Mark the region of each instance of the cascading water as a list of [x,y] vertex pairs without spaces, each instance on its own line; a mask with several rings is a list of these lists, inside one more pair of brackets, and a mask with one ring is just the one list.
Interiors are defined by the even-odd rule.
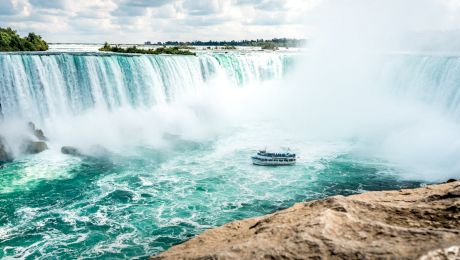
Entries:
[[246,53],[224,54],[199,54],[198,57],[188,56],[136,55],[82,54],[57,53],[41,55],[15,54],[0,54],[0,99],[5,117],[23,117],[36,120],[44,117],[60,115],[76,115],[93,108],[111,109],[119,107],[129,107],[134,108],[149,107],[171,101],[179,94],[196,91],[208,80],[218,75],[226,77],[236,86],[241,86],[252,82],[256,83],[272,79],[281,79],[292,60],[291,55],[285,54]]
[[426,104],[434,105],[444,110],[446,113],[455,118],[460,118],[460,57],[456,56],[442,55],[428,55],[402,54],[398,55],[389,55],[386,60],[381,78],[383,83],[387,86],[391,86],[393,92],[397,93],[398,95],[417,99]]

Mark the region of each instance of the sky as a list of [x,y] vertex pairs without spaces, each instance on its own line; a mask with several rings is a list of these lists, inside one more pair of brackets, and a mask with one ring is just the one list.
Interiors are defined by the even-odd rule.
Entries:
[[[0,27],[11,27],[23,35],[29,32],[35,32],[51,43],[102,43],[106,41],[112,43],[136,43],[164,41],[221,40],[266,39],[286,37],[291,38],[311,38],[316,28],[309,23],[309,19],[316,16],[321,16],[321,22],[337,19],[344,19],[347,9],[354,9],[348,17],[357,18],[367,12],[369,17],[357,19],[359,28],[368,23],[369,31],[378,31],[372,27],[379,22],[393,28],[401,27],[401,23],[411,22],[424,29],[447,30],[455,29],[460,36],[460,0],[388,0],[265,0],[0,0]],[[317,11],[323,6],[328,6],[325,11]],[[380,16],[382,21],[372,21]],[[335,13],[333,8],[341,6]],[[355,33],[361,33],[356,28]]]
[[41,35],[49,42],[71,42],[98,43],[107,41],[117,43],[137,43],[173,40],[187,41],[194,40],[234,40],[282,37],[297,38],[308,38],[309,31],[303,27],[303,19],[306,13],[317,5],[321,0],[147,0],[0,0],[0,27],[12,27],[22,34],[32,31]]

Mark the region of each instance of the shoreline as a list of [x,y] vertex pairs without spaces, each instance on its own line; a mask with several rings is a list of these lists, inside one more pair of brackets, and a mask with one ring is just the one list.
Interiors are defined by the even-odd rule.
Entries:
[[460,257],[460,181],[452,181],[448,183],[428,185],[420,188],[391,191],[376,191],[348,196],[335,196],[320,200],[298,203],[291,207],[268,215],[228,223],[222,226],[210,229],[183,243],[175,246],[150,259],[292,259],[315,258],[321,259],[394,258],[412,259],[416,258],[433,259],[446,255]]

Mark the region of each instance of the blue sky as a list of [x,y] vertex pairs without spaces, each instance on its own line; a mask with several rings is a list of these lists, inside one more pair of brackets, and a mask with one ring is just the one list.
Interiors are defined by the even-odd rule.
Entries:
[[50,42],[99,42],[138,43],[146,41],[187,40],[221,40],[284,37],[304,38],[308,36],[308,30],[303,25],[305,15],[322,0],[149,0],[0,0],[0,27],[10,26],[22,33],[33,31],[41,35]]

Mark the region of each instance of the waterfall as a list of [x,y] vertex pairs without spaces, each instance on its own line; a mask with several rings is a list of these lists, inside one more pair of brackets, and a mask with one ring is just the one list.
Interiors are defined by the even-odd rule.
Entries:
[[460,117],[460,57],[456,56],[428,55],[390,55],[384,63],[381,82],[390,87],[393,92],[400,97],[416,99],[428,105],[432,105],[444,110],[449,115],[455,117]]
[[[196,56],[140,55],[129,55],[90,53],[66,53],[58,52],[41,54],[0,54],[0,101],[4,116],[8,118],[20,117],[36,120],[63,115],[76,115],[94,108],[110,110],[121,107],[136,108],[146,108],[170,102],[183,93],[201,91],[203,85],[215,77],[222,77],[234,87],[243,87],[248,84],[283,78],[293,63],[294,55],[285,53],[272,53],[260,52],[200,53]],[[460,114],[460,58],[453,56],[419,55],[387,55],[379,82],[390,88],[400,96],[416,98],[431,105],[435,104],[455,115]]]
[[200,91],[200,87],[211,78],[217,76],[223,76],[236,87],[243,86],[249,83],[282,78],[292,60],[292,55],[279,53],[203,53],[193,56],[139,55],[119,55],[88,53],[0,54],[0,101],[5,118],[12,117],[44,118],[59,115],[74,115],[93,108],[113,109],[119,107],[149,107],[174,100],[177,95],[189,91]]

